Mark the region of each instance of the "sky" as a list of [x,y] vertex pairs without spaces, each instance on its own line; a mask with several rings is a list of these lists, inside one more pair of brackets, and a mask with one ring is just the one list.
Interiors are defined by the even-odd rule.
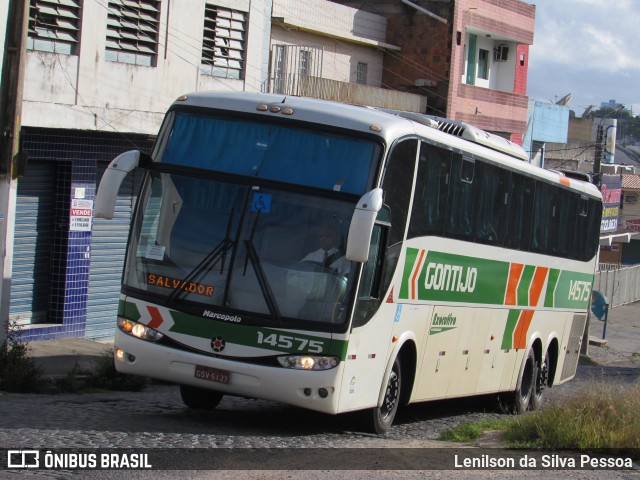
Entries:
[[613,99],[618,103],[622,103],[636,115],[640,115],[640,0],[532,0],[527,2],[536,5],[534,44],[530,47],[527,92],[528,97],[538,100],[555,102],[570,93],[572,98],[568,106],[579,116],[591,104],[599,109],[601,103]]

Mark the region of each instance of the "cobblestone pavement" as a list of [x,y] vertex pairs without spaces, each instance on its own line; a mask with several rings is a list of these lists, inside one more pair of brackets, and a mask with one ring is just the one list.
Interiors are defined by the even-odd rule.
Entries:
[[[330,416],[266,401],[225,396],[215,412],[192,411],[182,404],[177,386],[153,385],[141,392],[119,392],[45,395],[27,394],[6,394],[0,397],[0,444],[9,448],[118,447],[333,447],[337,446],[356,447],[405,445],[408,441],[435,442],[441,432],[461,422],[477,420],[488,415],[499,416],[494,396],[433,402],[409,406],[400,412],[395,425],[387,435],[380,437],[359,431],[356,415]],[[640,378],[640,368],[611,366],[580,366],[577,378],[566,384],[547,390],[549,401],[558,401],[583,389],[604,384],[637,385]]]

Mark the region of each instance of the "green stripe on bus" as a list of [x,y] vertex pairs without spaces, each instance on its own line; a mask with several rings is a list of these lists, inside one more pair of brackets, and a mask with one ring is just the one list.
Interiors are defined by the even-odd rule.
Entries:
[[553,299],[554,293],[560,274],[560,270],[556,269],[551,269],[549,272],[548,281],[545,296],[545,301],[544,306],[548,308],[553,308]]
[[569,308],[584,309],[588,308],[591,300],[591,294],[593,279],[593,274],[585,274],[573,272],[562,271],[559,277],[557,287],[555,290],[553,299],[554,301],[553,306],[557,308]]
[[336,356],[342,360],[346,358],[347,342],[343,340],[334,340],[330,338],[303,334],[269,328],[214,321],[175,311],[170,312],[175,324],[170,328],[171,332],[203,338],[210,339],[221,336],[227,344],[231,343],[251,347],[272,350],[276,353],[313,353]]
[[[503,304],[510,264],[506,262],[482,259],[466,256],[429,251],[423,264],[416,281],[417,293],[417,300],[429,300],[462,303]],[[399,298],[404,299],[409,299],[412,286],[414,265],[419,255],[420,250],[413,248],[408,248],[406,253],[405,266]]]
[[511,349],[513,346],[513,335],[522,311],[520,310],[510,310],[508,315],[507,322],[505,326],[505,330],[503,336],[501,348],[505,350]]
[[137,321],[142,317],[138,309],[136,304],[132,302],[128,302],[124,300],[119,300],[118,311],[118,316],[123,316],[130,320]]
[[535,272],[536,267],[528,265],[525,265],[517,290],[517,302],[518,306],[529,306],[529,293],[531,285],[532,280]]

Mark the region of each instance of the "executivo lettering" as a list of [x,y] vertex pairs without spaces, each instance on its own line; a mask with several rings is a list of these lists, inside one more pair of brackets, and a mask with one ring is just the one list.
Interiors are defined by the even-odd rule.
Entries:
[[466,292],[471,293],[475,290],[478,273],[476,267],[465,267],[458,265],[454,265],[438,263],[429,263],[427,266],[424,285],[427,290],[433,290],[455,292]]
[[446,316],[440,316],[436,313],[435,312],[432,324],[434,326],[454,326],[456,323],[456,317],[451,314],[450,314]]

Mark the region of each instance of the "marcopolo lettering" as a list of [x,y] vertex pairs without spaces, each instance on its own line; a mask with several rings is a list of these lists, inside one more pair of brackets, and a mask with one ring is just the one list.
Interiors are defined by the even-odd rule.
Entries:
[[475,290],[477,278],[477,269],[474,267],[465,267],[458,265],[454,265],[439,263],[428,263],[425,278],[425,289],[455,292],[466,292],[471,293]]

